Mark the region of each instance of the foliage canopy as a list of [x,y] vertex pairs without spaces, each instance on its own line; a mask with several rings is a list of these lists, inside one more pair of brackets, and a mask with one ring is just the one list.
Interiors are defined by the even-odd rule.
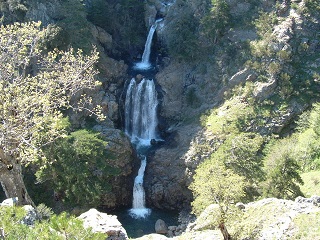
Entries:
[[40,23],[31,22],[22,24],[18,23],[0,27],[0,88],[1,94],[0,101],[0,180],[8,197],[18,196],[20,201],[30,202],[21,175],[21,164],[27,164],[35,160],[37,156],[42,155],[42,147],[66,135],[63,123],[63,111],[70,109],[78,110],[91,109],[91,113],[94,112],[91,99],[85,95],[84,89],[95,89],[99,84],[94,77],[98,72],[93,68],[99,56],[95,49],[89,56],[83,56],[81,49],[76,52],[72,49],[64,52],[56,50],[43,55],[39,46],[45,30],[40,28]]
[[48,181],[54,190],[64,199],[71,203],[76,205],[95,206],[99,205],[100,197],[112,188],[108,183],[108,178],[116,174],[120,171],[112,166],[112,161],[106,150],[107,142],[101,139],[99,133],[92,132],[84,129],[73,132],[65,138],[59,140],[47,147],[44,151],[48,161],[42,163],[40,169],[36,174],[40,182],[44,181]]

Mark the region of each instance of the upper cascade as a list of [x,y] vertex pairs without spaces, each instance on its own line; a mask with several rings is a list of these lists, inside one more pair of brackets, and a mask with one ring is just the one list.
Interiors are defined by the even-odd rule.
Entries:
[[133,68],[137,70],[147,70],[151,68],[152,66],[150,62],[150,58],[151,48],[153,36],[159,22],[163,20],[164,19],[159,19],[155,21],[155,22],[151,27],[149,31],[145,45],[144,51],[143,53],[141,62],[136,63],[134,67]]

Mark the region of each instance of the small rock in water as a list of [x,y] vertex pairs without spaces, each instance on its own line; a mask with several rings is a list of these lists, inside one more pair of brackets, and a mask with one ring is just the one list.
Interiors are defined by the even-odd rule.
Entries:
[[144,78],[143,75],[139,74],[138,75],[137,74],[135,78],[137,83],[140,83],[143,78]]
[[156,145],[157,141],[155,139],[151,139],[150,142],[150,143],[152,146]]
[[162,219],[158,219],[155,224],[155,229],[156,233],[161,234],[167,234],[168,232],[168,228],[166,224]]

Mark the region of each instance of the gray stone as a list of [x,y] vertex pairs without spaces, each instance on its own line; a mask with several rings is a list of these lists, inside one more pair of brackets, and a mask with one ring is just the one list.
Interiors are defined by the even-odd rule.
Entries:
[[14,198],[9,198],[4,200],[0,205],[1,206],[14,206],[17,202],[18,204],[18,198],[16,197],[12,197]]
[[26,216],[22,219],[22,223],[29,226],[33,226],[35,223],[35,222],[38,218],[36,210],[30,205],[27,205],[23,206],[23,207],[26,212]]
[[277,87],[277,83],[276,79],[272,78],[267,82],[266,83],[258,82],[255,85],[255,89],[253,93],[254,96],[261,101],[262,101],[267,98],[274,94],[275,88]]
[[251,72],[252,71],[250,71],[246,68],[240,71],[235,74],[230,78],[229,83],[231,86],[238,85],[236,84],[242,83],[246,81]]
[[245,205],[241,202],[237,202],[239,203],[235,203],[237,204],[235,205],[238,209],[242,210],[245,209]]
[[83,220],[83,224],[85,228],[91,227],[93,232],[100,232],[105,233],[109,236],[105,239],[112,240],[123,240],[128,239],[128,237],[126,231],[122,226],[122,224],[118,221],[117,216],[111,215],[106,214],[108,213],[102,213],[98,211],[95,209],[91,209],[81,215],[77,218]]
[[161,234],[167,234],[168,232],[168,228],[166,224],[162,219],[158,219],[155,224],[155,229],[156,233]]

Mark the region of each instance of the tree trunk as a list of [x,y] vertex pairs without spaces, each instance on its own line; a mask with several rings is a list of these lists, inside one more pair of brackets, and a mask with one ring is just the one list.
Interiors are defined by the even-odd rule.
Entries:
[[224,222],[222,222],[219,224],[219,228],[223,236],[224,240],[232,240],[231,235],[229,234],[225,225]]
[[25,186],[23,179],[21,164],[16,161],[12,159],[12,161],[6,161],[2,158],[0,158],[0,181],[3,189],[7,198],[10,198],[17,197],[18,199],[17,205],[30,205],[35,206],[35,205],[29,195]]

